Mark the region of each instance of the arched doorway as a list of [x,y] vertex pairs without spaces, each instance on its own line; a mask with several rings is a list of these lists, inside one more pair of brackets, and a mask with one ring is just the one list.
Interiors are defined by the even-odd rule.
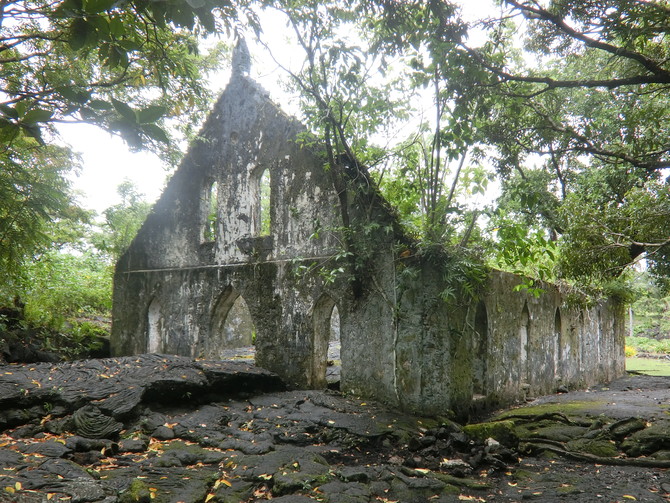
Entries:
[[314,333],[310,384],[316,389],[334,386],[335,381],[339,382],[340,354],[340,317],[338,309],[332,298],[324,294],[317,302],[313,310],[312,317]]
[[488,352],[488,319],[486,307],[483,301],[479,301],[475,313],[474,326],[473,353],[472,371],[473,369],[473,395],[486,395],[486,379]]
[[233,288],[229,286],[221,295],[212,312],[209,337],[204,346],[204,357],[215,359],[223,358],[225,350],[253,346],[255,339],[256,330],[248,306],[242,295]]

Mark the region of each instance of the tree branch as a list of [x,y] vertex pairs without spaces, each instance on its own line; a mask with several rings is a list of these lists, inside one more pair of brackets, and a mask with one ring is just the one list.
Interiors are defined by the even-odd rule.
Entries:
[[561,17],[553,14],[541,7],[534,7],[526,3],[522,3],[516,0],[505,0],[506,3],[513,6],[530,17],[534,18],[538,18],[549,22],[559,29],[564,34],[572,38],[583,42],[586,46],[604,51],[613,55],[635,61],[643,67],[653,75],[666,78],[663,82],[668,82],[670,78],[670,72],[662,67],[655,61],[637,52],[605,42],[593,39],[589,37],[568,25]]

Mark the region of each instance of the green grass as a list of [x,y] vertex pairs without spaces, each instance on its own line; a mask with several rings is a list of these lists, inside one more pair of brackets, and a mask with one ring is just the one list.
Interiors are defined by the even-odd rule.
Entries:
[[626,337],[626,346],[634,347],[639,354],[641,352],[659,354],[670,354],[670,339],[662,339],[658,340],[644,337],[630,337]]
[[658,359],[654,358],[643,358],[634,357],[630,358],[626,358],[626,370],[638,372],[648,375],[657,376],[670,376],[670,360],[663,358]]

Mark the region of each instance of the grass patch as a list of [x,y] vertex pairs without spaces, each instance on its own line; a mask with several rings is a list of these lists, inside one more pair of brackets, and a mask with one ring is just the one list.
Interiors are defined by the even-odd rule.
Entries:
[[629,371],[639,372],[646,375],[657,376],[670,376],[670,360],[663,358],[646,358],[635,357],[626,359],[626,370]]
[[626,346],[633,348],[638,353],[642,352],[656,354],[670,354],[670,339],[654,339],[645,337],[633,336],[634,337],[628,336],[626,339]]

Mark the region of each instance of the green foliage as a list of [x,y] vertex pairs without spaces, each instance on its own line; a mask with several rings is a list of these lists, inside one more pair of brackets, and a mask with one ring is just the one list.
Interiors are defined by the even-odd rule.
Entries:
[[657,285],[654,278],[647,273],[642,275],[636,280],[635,285],[637,292],[637,297],[631,305],[631,308],[634,314],[634,332],[637,336],[655,339],[661,339],[670,338],[670,298],[664,288]]
[[82,316],[107,315],[111,309],[112,275],[113,271],[112,266],[99,256],[91,252],[76,254],[57,252],[49,252],[26,268],[25,277],[20,295],[26,306],[26,318],[32,325],[49,326],[60,330],[66,320]]
[[517,274],[523,278],[523,283],[516,289],[523,289],[535,296],[539,296],[544,290],[536,284],[536,280],[549,281],[555,279],[555,270],[559,254],[557,243],[546,237],[542,231],[533,229],[523,224],[517,224],[509,220],[504,219],[499,222],[500,226],[497,231],[499,240],[501,244],[497,249],[497,253],[493,262],[494,266]]
[[626,337],[626,345],[635,349],[638,353],[642,352],[656,354],[670,354],[670,339],[666,339],[658,340],[645,337],[634,336]]
[[570,195],[565,201],[561,211],[565,225],[565,234],[562,244],[563,256],[561,267],[565,274],[578,278],[608,279],[621,275],[629,265],[644,255],[652,270],[657,274],[665,274],[670,264],[670,248],[668,240],[670,233],[670,195],[665,184],[655,180],[648,180],[645,184],[631,186],[619,197],[611,197],[601,191],[591,191],[592,184],[588,184],[581,190]]
[[[201,118],[209,103],[210,94],[203,82],[204,73],[221,66],[222,45],[215,46],[211,56],[201,57],[198,53],[196,36],[216,31],[217,24],[232,27],[239,18],[254,20],[243,1],[233,4],[208,0],[192,2],[77,0],[57,2],[33,0],[20,4],[3,5],[0,27],[0,177],[0,282],[4,290],[19,289],[25,266],[48,251],[76,241],[82,236],[81,226],[91,218],[75,204],[67,177],[77,169],[79,161],[68,149],[55,146],[56,124],[63,122],[88,122],[123,137],[132,149],[152,148],[173,161],[181,154],[169,145],[170,137],[166,124],[168,117],[175,126],[189,127]],[[121,243],[110,243],[111,253],[118,253]],[[109,214],[110,223],[120,217]]]
[[114,262],[124,253],[136,235],[151,210],[152,205],[143,200],[143,194],[138,193],[136,188],[130,180],[126,180],[117,187],[117,191],[123,201],[104,210],[105,221],[101,226],[101,232],[96,233],[91,236],[91,241],[98,250],[108,254]]
[[81,225],[89,220],[89,215],[75,205],[69,182],[66,175],[78,161],[67,149],[51,146],[41,148],[33,138],[18,138],[13,141],[14,151],[3,159],[0,151],[0,241],[0,283],[18,282],[23,267],[36,257],[48,250],[76,240],[82,233]]

